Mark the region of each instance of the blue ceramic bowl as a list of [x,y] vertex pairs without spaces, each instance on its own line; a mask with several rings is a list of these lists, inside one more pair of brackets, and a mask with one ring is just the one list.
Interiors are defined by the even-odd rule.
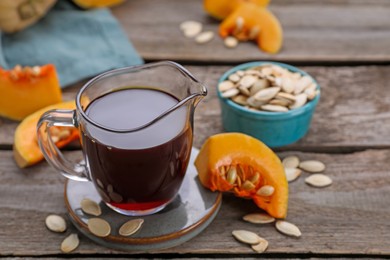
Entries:
[[[217,88],[217,93],[220,101],[222,112],[222,121],[225,130],[229,132],[241,132],[252,136],[260,140],[270,147],[279,147],[294,143],[303,137],[308,132],[313,114],[320,97],[320,94],[303,106],[286,112],[277,112],[255,111],[251,110],[239,105],[227,98],[223,98]],[[297,72],[303,75],[311,77],[319,90],[320,87],[313,77],[305,72],[293,66],[281,63],[264,61],[265,62],[253,62],[242,64],[231,69],[225,73],[219,80],[218,84],[223,81],[227,80],[228,76],[239,70],[245,70],[249,68],[266,64],[274,64],[280,66],[293,72]]]

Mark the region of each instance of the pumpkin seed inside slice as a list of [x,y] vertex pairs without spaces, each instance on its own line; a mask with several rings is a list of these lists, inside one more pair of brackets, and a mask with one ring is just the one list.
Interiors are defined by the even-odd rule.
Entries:
[[88,220],[88,228],[93,235],[100,237],[105,237],[109,235],[111,231],[111,228],[108,222],[103,219],[99,218],[92,218]]
[[331,178],[325,175],[321,174],[313,174],[305,179],[305,182],[310,185],[316,187],[325,187],[331,185],[333,181],[332,180]]
[[312,173],[316,173],[324,171],[326,167],[325,168],[325,164],[319,161],[315,160],[306,160],[308,161],[304,161],[299,164],[299,168],[300,168],[305,171]]
[[67,227],[65,220],[60,216],[52,214],[52,215],[47,216],[45,220],[45,223],[48,229],[54,232],[56,232],[61,233],[65,231]]
[[252,213],[244,216],[243,219],[244,220],[251,223],[258,224],[264,224],[271,223],[275,221],[275,218],[267,214],[263,213]]
[[83,211],[84,212],[90,215],[96,216],[100,216],[102,212],[100,207],[95,201],[85,198],[87,199],[83,199],[80,204],[81,204],[81,208]]
[[251,245],[252,249],[256,252],[258,253],[262,253],[265,252],[268,247],[269,244],[267,240],[263,238],[259,237],[260,241],[259,243],[255,245]]
[[286,221],[278,220],[275,225],[277,230],[286,235],[290,236],[299,237],[301,236],[301,232],[297,226],[291,223]]
[[256,234],[252,232],[244,230],[234,230],[232,233],[233,236],[239,241],[247,244],[254,245],[258,244],[260,241],[260,237]]
[[274,192],[275,190],[273,186],[267,185],[262,186],[259,190],[258,190],[256,194],[260,196],[266,196],[264,197],[271,196]]
[[230,184],[234,184],[236,182],[237,178],[237,171],[236,167],[232,167],[228,170],[227,174],[227,178],[226,178],[227,180]]
[[74,250],[78,247],[79,243],[79,239],[77,234],[70,234],[69,236],[65,238],[61,244],[61,251],[65,253],[68,253]]
[[129,221],[128,221],[121,226],[119,230],[119,234],[122,236],[129,236],[134,234],[141,228],[144,221],[143,219],[134,219]]

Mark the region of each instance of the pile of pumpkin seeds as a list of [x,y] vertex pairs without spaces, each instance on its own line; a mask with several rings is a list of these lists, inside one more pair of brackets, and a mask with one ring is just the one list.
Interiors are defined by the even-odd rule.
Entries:
[[199,22],[189,20],[191,21],[186,21],[181,23],[180,25],[180,29],[183,33],[185,37],[190,38],[194,38],[196,43],[200,44],[204,44],[210,41],[214,38],[214,32],[210,31],[202,31],[203,29],[203,25]]
[[[92,200],[85,198],[80,203],[81,208],[84,213],[93,217],[89,218],[87,224],[89,231],[94,235],[98,237],[108,237],[111,233],[111,227],[109,223],[105,220],[98,217],[103,213],[98,203]],[[54,232],[61,233],[65,232],[67,228],[66,222],[64,218],[58,215],[50,214],[52,215],[47,216],[45,222],[46,226],[49,230]],[[118,233],[122,236],[127,237],[132,235],[139,231],[144,223],[144,219],[133,219],[124,223],[119,229]],[[74,251],[79,245],[79,239],[77,233],[72,233],[63,240],[60,247],[62,252],[67,253]]]
[[300,162],[300,159],[296,156],[288,156],[281,161],[285,169],[286,178],[289,183],[297,179],[301,174],[302,170],[306,172],[312,174],[305,179],[305,183],[313,187],[317,187],[319,188],[326,187],[332,184],[332,179],[328,176],[321,173],[326,169],[325,164],[319,161],[315,160],[308,160]]
[[308,102],[314,99],[319,93],[317,86],[311,77],[302,75],[297,72],[292,72],[280,66],[273,64],[264,64],[264,65],[253,67],[246,70],[240,70],[228,76],[228,79],[218,84],[218,88],[222,97],[231,99],[234,102],[251,110],[259,111],[278,112],[284,112],[304,106]]

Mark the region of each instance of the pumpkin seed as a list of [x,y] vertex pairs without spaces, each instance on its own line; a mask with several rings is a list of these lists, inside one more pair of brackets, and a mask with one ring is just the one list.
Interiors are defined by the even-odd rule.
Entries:
[[194,21],[186,21],[180,24],[180,28],[183,32],[186,37],[190,38],[194,37],[199,34],[202,30],[202,26],[203,27],[201,23]]
[[240,79],[241,77],[239,75],[235,74],[232,74],[227,78],[234,83],[237,83]]
[[252,86],[257,80],[258,78],[256,76],[250,75],[246,75],[242,77],[238,83],[239,85],[240,86],[244,88],[248,88]]
[[88,221],[88,228],[90,232],[96,236],[101,237],[105,237],[109,235],[111,231],[111,228],[109,224],[106,220],[99,218],[90,218]]
[[256,193],[256,194],[260,196],[264,196],[266,197],[271,196],[274,192],[275,190],[273,186],[267,185],[265,185],[261,187]]
[[291,109],[295,109],[301,107],[306,104],[307,99],[307,95],[303,93],[298,95],[297,94],[294,104],[289,107]]
[[263,238],[259,237],[260,242],[259,243],[255,245],[251,245],[251,247],[254,251],[258,253],[262,253],[265,252],[268,247],[269,244],[268,241]]
[[111,192],[110,191],[109,196],[114,202],[118,203],[122,202],[123,198],[121,195],[115,192]]
[[285,168],[285,172],[286,178],[288,182],[291,182],[295,180],[301,175],[302,171],[300,169],[296,168]]
[[250,92],[249,89],[241,86],[238,88],[241,93],[246,96],[250,96]]
[[328,186],[332,184],[332,179],[329,177],[325,175],[321,174],[313,174],[305,179],[305,183],[306,183],[312,186],[317,187],[324,187]]
[[233,48],[237,47],[238,43],[238,41],[235,37],[229,36],[225,38],[224,41],[224,45],[228,48]]
[[296,95],[297,95],[303,92],[306,88],[307,87],[313,82],[310,77],[306,76],[302,76],[298,81],[295,86],[294,93]]
[[243,77],[245,74],[245,72],[241,70],[237,70],[239,71],[236,71],[236,73],[239,77]]
[[227,180],[230,184],[234,184],[236,182],[237,178],[237,172],[236,167],[232,167],[228,170],[227,175]]
[[296,96],[293,95],[288,93],[280,92],[278,94],[277,92],[276,98],[280,98],[283,99],[293,102],[297,101],[296,100]]
[[214,32],[210,31],[206,31],[204,32],[203,32],[196,36],[195,41],[199,44],[203,44],[208,42],[212,40],[214,36]]
[[65,253],[68,253],[74,250],[78,247],[79,243],[79,239],[77,234],[70,234],[69,236],[65,238],[61,244],[61,251]]
[[104,189],[104,186],[102,182],[98,179],[96,179],[97,184],[100,188]]
[[224,81],[220,83],[219,82],[218,88],[220,92],[224,92],[228,90],[236,88],[236,87],[233,82],[232,82],[228,80],[227,80],[225,81]]
[[283,99],[273,99],[269,101],[268,104],[273,105],[287,107],[291,104],[291,102],[287,100]]
[[255,184],[259,181],[260,177],[260,174],[258,172],[254,172],[256,173],[249,179],[253,184]]
[[71,131],[68,129],[61,129],[63,130],[59,131],[58,136],[60,140],[66,139],[67,138],[71,135]]
[[280,88],[278,87],[271,87],[259,91],[253,96],[256,100],[261,101],[267,101],[271,99],[276,96],[276,95],[280,90]]
[[235,31],[238,32],[242,30],[243,28],[244,23],[244,19],[241,17],[237,17],[236,20]]
[[240,187],[241,187],[242,183],[241,177],[238,175],[237,176],[237,186]]
[[282,83],[282,90],[287,93],[293,93],[295,88],[294,83],[296,82],[293,79],[286,77],[287,78],[283,78]]
[[265,105],[261,106],[261,109],[266,111],[275,112],[284,112],[289,110],[287,108],[283,106],[267,104],[268,105]]
[[299,237],[301,236],[301,232],[297,226],[291,223],[286,221],[278,220],[275,225],[277,230],[282,233],[289,236]]
[[56,143],[60,140],[58,136],[55,135],[51,136],[51,138],[52,142]]
[[285,158],[282,161],[283,166],[286,168],[297,168],[299,165],[300,161],[298,157],[296,156],[289,156]]
[[259,79],[255,82],[254,83],[250,89],[250,94],[253,95],[257,93],[259,91],[268,87],[269,87],[269,84],[268,80],[264,79]]
[[238,95],[236,96],[235,96],[231,98],[234,102],[244,106],[248,104],[247,101],[247,97],[243,95]]
[[259,108],[263,105],[266,104],[266,101],[260,101],[255,99],[254,96],[252,96],[247,99],[247,103],[251,106],[255,108]]
[[260,32],[260,28],[257,26],[255,26],[251,28],[249,34],[249,39],[251,40],[256,39]]
[[251,182],[248,180],[247,180],[242,184],[241,188],[244,190],[250,191],[251,190],[255,188],[255,185]]
[[144,221],[143,219],[134,219],[129,221],[128,221],[121,226],[119,230],[119,234],[122,236],[129,236],[134,234],[141,228]]
[[256,234],[252,232],[244,230],[234,230],[232,233],[233,236],[239,241],[247,244],[254,245],[260,243],[260,237]]
[[102,212],[100,207],[95,201],[88,199],[83,199],[80,204],[81,204],[81,208],[83,211],[84,212],[90,215],[96,216],[100,216]]
[[35,76],[39,76],[41,73],[41,68],[38,66],[33,66],[32,69],[32,75]]
[[243,219],[244,220],[251,223],[258,224],[264,224],[271,223],[275,221],[275,218],[274,218],[267,214],[261,213],[252,213],[244,216]]
[[60,216],[52,214],[52,215],[47,216],[45,220],[46,227],[50,230],[54,232],[58,232],[59,233],[64,232],[67,228],[67,226],[65,220]]
[[299,168],[300,168],[305,171],[312,173],[316,173],[321,172],[325,170],[325,166],[324,163],[321,162],[316,160],[307,160],[309,161],[304,161],[299,164]]
[[235,96],[241,92],[236,88],[232,89],[226,91],[222,93],[221,92],[221,96],[225,98],[229,98]]

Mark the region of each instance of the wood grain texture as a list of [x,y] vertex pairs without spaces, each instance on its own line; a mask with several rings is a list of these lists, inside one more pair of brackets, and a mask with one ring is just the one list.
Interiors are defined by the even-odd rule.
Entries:
[[[335,151],[374,148],[383,148],[390,147],[390,96],[388,92],[390,85],[390,66],[362,66],[360,67],[301,67],[316,78],[321,86],[321,98],[313,119],[310,130],[307,136],[297,143],[288,147],[288,149],[324,151],[328,150]],[[207,137],[223,131],[220,115],[219,102],[216,95],[216,87],[218,79],[223,73],[231,67],[221,66],[186,66],[190,71],[202,82],[208,87],[209,93],[205,100],[201,102],[195,113],[195,134],[194,145],[199,148]],[[11,146],[13,142],[13,133],[18,123],[0,119],[0,146]],[[65,97],[69,99],[73,98],[79,86],[65,89]]]
[[[243,214],[259,211],[251,201],[241,199],[225,194],[221,210],[211,225],[197,237],[186,243],[172,249],[149,252],[151,254],[189,254],[193,256],[206,254],[217,255],[256,256],[249,247],[234,240],[230,232],[235,229],[244,229],[256,232],[271,242],[267,253],[274,254],[307,254],[306,256],[337,254],[347,255],[351,254],[356,255],[390,256],[390,225],[388,217],[390,213],[390,173],[388,167],[390,156],[390,150],[367,150],[367,151],[341,155],[317,154],[294,152],[280,154],[281,158],[290,154],[296,154],[302,159],[317,159],[323,161],[327,167],[325,174],[331,177],[334,182],[330,187],[320,189],[307,186],[303,178],[309,176],[306,172],[296,181],[291,183],[289,209],[287,220],[297,225],[304,235],[298,239],[287,237],[277,232],[272,224],[259,226],[241,221]],[[53,233],[45,229],[44,220],[48,214],[54,213],[65,216],[65,209],[63,199],[63,191],[64,179],[44,162],[27,170],[21,170],[16,167],[12,159],[11,151],[0,151],[0,242],[0,256],[25,256],[32,255],[39,256],[60,254],[59,245],[66,235]],[[80,247],[74,252],[74,256],[81,254],[125,254],[125,252],[115,251],[98,246],[82,236]],[[67,156],[75,159],[81,156],[79,152],[68,152]],[[72,225],[65,233],[77,232]]]
[[130,39],[143,58],[150,60],[162,60],[167,59],[179,61],[211,63],[238,63],[251,60],[274,60],[292,62],[318,63],[327,62],[333,63],[340,62],[390,62],[390,56],[390,5],[384,1],[304,1],[272,1],[270,8],[280,20],[284,31],[284,43],[282,51],[276,55],[270,55],[260,51],[254,43],[242,43],[235,49],[226,49],[221,38],[217,37],[207,44],[201,45],[195,43],[193,39],[186,39],[179,30],[179,23],[188,20],[196,20],[203,23],[205,30],[211,30],[217,33],[219,22],[209,17],[203,10],[202,1],[160,0],[134,0],[112,9],[113,13],[119,20]]

